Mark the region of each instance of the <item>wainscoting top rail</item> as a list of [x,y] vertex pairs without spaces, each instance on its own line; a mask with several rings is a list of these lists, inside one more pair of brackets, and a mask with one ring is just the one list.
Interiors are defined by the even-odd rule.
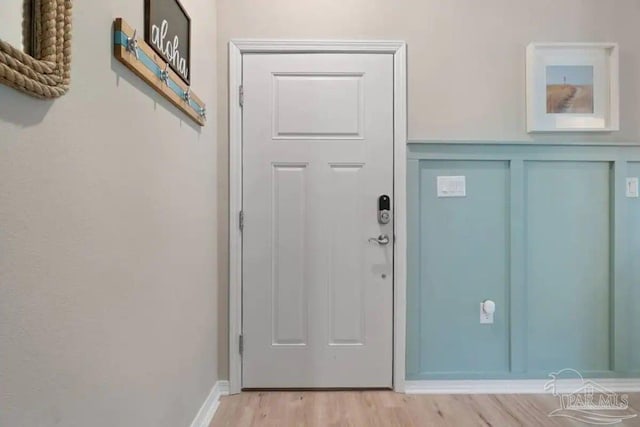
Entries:
[[431,140],[409,139],[408,144],[450,145],[484,145],[507,146],[511,145],[532,146],[592,146],[615,147],[640,147],[640,142],[618,141],[541,141],[519,140]]

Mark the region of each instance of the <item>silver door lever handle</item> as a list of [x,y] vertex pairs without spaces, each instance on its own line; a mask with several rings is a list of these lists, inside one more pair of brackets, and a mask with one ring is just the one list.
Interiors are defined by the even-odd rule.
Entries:
[[390,239],[389,239],[388,235],[381,235],[376,238],[369,238],[368,241],[371,242],[376,243],[380,245],[386,245],[390,243]]

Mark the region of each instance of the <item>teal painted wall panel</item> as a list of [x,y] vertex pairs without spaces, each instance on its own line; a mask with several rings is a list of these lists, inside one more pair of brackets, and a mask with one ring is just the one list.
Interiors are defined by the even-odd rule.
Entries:
[[[409,365],[419,364],[423,371],[436,372],[509,372],[508,330],[509,232],[509,163],[500,161],[423,161],[418,169],[419,218],[417,234],[419,238],[418,259],[422,273],[419,288],[411,289],[410,298],[420,303],[420,316],[411,323],[409,353],[413,358]],[[460,176],[466,176],[467,196],[462,198],[437,198],[437,176]],[[480,304],[485,299],[494,300],[498,307],[493,325],[479,324]]]
[[[630,293],[631,297],[629,298],[630,312],[629,321],[630,325],[629,329],[632,337],[631,342],[631,366],[634,371],[640,374],[640,198],[627,199],[629,227],[628,232],[628,246],[627,259],[630,270]],[[640,162],[633,162],[628,164],[628,177],[640,177]]]
[[604,371],[610,369],[610,223],[610,163],[606,162],[525,162],[526,270],[525,279],[528,320],[527,371],[547,372],[568,368],[584,371]]
[[[640,374],[640,200],[625,197],[626,176],[640,176],[640,145],[610,144],[581,145],[459,141],[444,143],[409,144],[408,174],[407,379],[473,379],[546,378],[550,371],[568,367],[578,369],[589,377],[628,377]],[[440,199],[435,196],[437,175],[466,175],[468,198]],[[498,302],[495,325],[479,325],[479,302],[487,297]]]

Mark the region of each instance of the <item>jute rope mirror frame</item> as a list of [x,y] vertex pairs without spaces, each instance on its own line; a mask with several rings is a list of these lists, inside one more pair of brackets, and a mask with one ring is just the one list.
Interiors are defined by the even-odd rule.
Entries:
[[71,44],[71,20],[72,0],[34,0],[32,4],[33,9],[30,20],[25,19],[25,34],[29,33],[33,34],[32,40],[26,43],[33,56],[28,54],[6,42],[0,40],[0,82],[32,96],[43,99],[60,97],[68,90],[70,82]]

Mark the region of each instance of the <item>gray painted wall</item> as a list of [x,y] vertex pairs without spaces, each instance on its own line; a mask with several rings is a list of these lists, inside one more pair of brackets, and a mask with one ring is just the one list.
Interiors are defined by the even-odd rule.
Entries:
[[209,106],[211,114],[206,128],[199,129],[112,57],[112,19],[121,16],[142,31],[144,1],[74,1],[72,90],[58,101],[38,101],[0,85],[0,426],[22,427],[53,426],[75,427],[152,426],[188,426],[217,379],[217,207],[216,132],[215,3],[208,0],[183,0],[193,19],[193,88]]

